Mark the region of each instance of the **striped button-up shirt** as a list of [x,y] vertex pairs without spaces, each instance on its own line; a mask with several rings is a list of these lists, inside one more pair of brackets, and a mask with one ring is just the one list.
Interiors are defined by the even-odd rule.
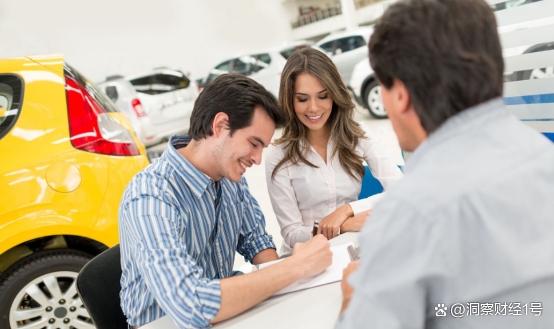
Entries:
[[120,236],[122,273],[121,282],[121,307],[129,322],[132,326],[140,326],[168,314],[180,328],[199,328],[208,327],[220,308],[220,279],[233,275],[232,268],[236,250],[249,261],[262,250],[275,247],[271,237],[265,230],[265,219],[257,202],[250,193],[245,178],[237,183],[224,178],[215,182],[196,168],[185,158],[178,153],[177,149],[185,146],[191,139],[175,136],[170,141],[167,149],[161,157],[132,180],[125,193],[120,208]]

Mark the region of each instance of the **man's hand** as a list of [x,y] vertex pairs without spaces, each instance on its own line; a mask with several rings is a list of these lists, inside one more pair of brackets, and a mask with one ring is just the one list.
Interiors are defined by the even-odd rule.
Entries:
[[348,306],[351,299],[353,293],[353,289],[348,282],[348,280],[352,273],[358,269],[359,265],[359,261],[354,261],[349,263],[343,271],[343,276],[341,284],[343,300],[342,299],[341,313],[345,311]]
[[347,219],[353,215],[353,211],[349,204],[344,204],[328,215],[320,221],[319,225],[318,232],[324,235],[328,239],[332,238],[339,235],[341,230],[341,226]]
[[310,240],[304,243],[296,243],[294,247],[292,257],[296,261],[296,266],[301,272],[300,274],[302,278],[313,276],[322,272],[331,265],[332,259],[332,255],[329,243],[325,237],[319,234],[314,237]]
[[341,232],[360,232],[366,220],[371,212],[371,210],[369,210],[360,213],[354,216],[348,218],[341,226]]

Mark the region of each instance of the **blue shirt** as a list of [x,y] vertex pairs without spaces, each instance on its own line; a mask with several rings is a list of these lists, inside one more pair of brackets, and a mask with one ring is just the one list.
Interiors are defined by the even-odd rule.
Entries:
[[174,136],[170,141],[167,149],[161,157],[133,179],[124,194],[120,209],[120,240],[122,273],[120,298],[122,309],[130,325],[141,326],[167,314],[181,328],[199,328],[208,327],[220,308],[220,279],[233,275],[232,268],[236,250],[249,261],[262,250],[275,247],[271,237],[265,230],[265,220],[258,204],[250,193],[245,178],[237,183],[224,178],[215,182],[196,168],[176,150],[189,142],[191,138]]
[[522,123],[505,109],[500,98],[464,111],[449,119],[427,138],[408,160],[404,178],[391,188],[386,196],[376,207],[359,236],[361,256],[360,266],[350,280],[354,288],[354,295],[338,326],[342,329],[365,328],[385,329],[408,328],[488,328],[553,328],[554,318],[554,145],[543,136]]

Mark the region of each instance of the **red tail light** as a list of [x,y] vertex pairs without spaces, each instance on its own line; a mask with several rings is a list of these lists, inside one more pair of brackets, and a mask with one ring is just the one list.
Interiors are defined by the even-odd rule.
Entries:
[[127,129],[111,118],[108,113],[94,98],[87,89],[70,76],[66,76],[66,93],[69,121],[70,139],[73,146],[78,149],[89,152],[109,155],[122,156],[130,156],[139,155],[140,153],[131,136]]
[[137,98],[133,98],[131,102],[132,107],[135,114],[138,118],[147,116],[146,115],[146,112],[145,114],[141,101]]

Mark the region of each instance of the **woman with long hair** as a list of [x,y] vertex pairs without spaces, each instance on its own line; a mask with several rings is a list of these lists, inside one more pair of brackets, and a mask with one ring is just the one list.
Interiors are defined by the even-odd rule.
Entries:
[[287,252],[298,242],[309,240],[315,232],[314,227],[329,239],[345,231],[359,231],[373,205],[382,195],[376,195],[357,201],[364,172],[364,161],[368,164],[372,173],[381,183],[385,190],[395,181],[401,177],[401,172],[374,138],[368,138],[358,123],[353,119],[354,105],[336,67],[324,53],[312,48],[303,48],[289,56],[281,76],[279,99],[286,121],[282,136],[269,149],[266,156],[266,177],[270,198],[285,242],[283,251]]

